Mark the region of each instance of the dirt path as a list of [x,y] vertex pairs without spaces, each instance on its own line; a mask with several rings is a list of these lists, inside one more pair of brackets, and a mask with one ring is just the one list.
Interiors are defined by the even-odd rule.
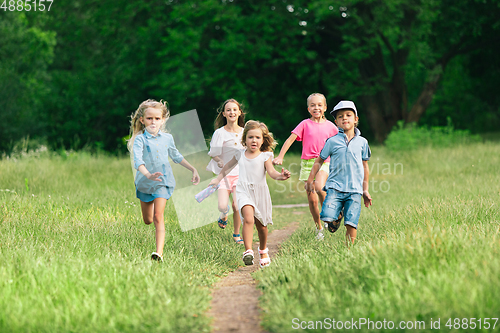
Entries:
[[[258,258],[258,243],[254,243],[254,250],[256,257],[252,266],[241,267],[224,278],[217,283],[212,294],[211,309],[208,314],[214,318],[213,327],[213,333],[219,333],[234,332],[243,333],[254,333],[263,332],[260,326],[260,309],[258,305],[258,300],[261,295],[261,291],[256,288],[256,281],[252,278],[251,273],[259,269]],[[268,246],[271,259],[274,259],[279,249],[279,245],[291,235],[299,226],[299,222],[293,222],[284,229],[278,230],[273,230],[268,237]]]

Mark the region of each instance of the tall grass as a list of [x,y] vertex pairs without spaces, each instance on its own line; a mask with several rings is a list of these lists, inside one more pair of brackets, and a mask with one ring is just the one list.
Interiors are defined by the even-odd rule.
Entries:
[[[144,225],[134,190],[129,158],[95,157],[85,153],[54,155],[47,152],[36,157],[29,156],[0,160],[0,332],[201,332],[210,330],[210,319],[206,315],[214,282],[241,264],[241,248],[233,244],[231,227],[221,230],[214,224],[181,233],[172,202],[167,203],[165,261],[161,266],[151,262],[149,257],[154,248],[154,227]],[[441,328],[445,328],[445,318],[464,317],[498,317],[500,306],[499,256],[500,244],[498,212],[500,145],[488,143],[437,149],[420,148],[412,152],[392,152],[383,147],[374,147],[370,164],[374,205],[369,209],[363,208],[356,246],[348,250],[343,242],[344,227],[335,234],[328,234],[323,242],[316,242],[308,208],[274,208],[275,229],[298,220],[303,226],[283,245],[281,255],[272,259],[272,266],[255,274],[264,293],[261,303],[265,328],[273,333],[293,331],[292,320],[319,321],[327,317],[343,320],[354,319],[425,321],[429,330],[429,321],[441,318]],[[294,174],[287,183],[268,180],[274,204],[307,203],[302,182],[298,181],[299,156],[290,155],[284,163]]]
[[139,202],[135,197],[132,173],[129,160],[103,156],[96,158],[84,153],[74,153],[64,157],[50,154],[40,157],[25,157],[0,161],[0,309],[0,332],[113,332],[183,332],[210,331],[210,319],[204,315],[210,303],[210,286],[222,276],[240,265],[241,248],[235,245],[229,229],[222,231],[214,224],[185,233],[181,232],[171,202],[166,205],[166,240],[163,265],[153,263],[148,259],[155,246],[153,226],[146,226],[142,221]]
[[[440,319],[442,330],[449,330],[445,323],[454,323],[454,318],[476,318],[476,327],[478,318],[498,318],[500,307],[500,218],[498,197],[500,193],[500,148],[498,144],[488,143],[437,149],[422,148],[409,153],[393,153],[382,147],[375,147],[370,163],[371,169],[373,207],[362,209],[356,245],[348,249],[344,243],[345,228],[326,236],[323,242],[315,241],[310,224],[293,235],[291,240],[282,246],[282,255],[274,260],[271,268],[254,274],[264,292],[261,303],[265,313],[264,328],[271,332],[287,332],[299,327],[299,322],[307,330],[329,331],[333,319],[344,322],[363,319],[374,322],[393,321],[397,329],[400,321],[425,322],[425,331],[431,331],[430,322]],[[462,323],[451,328],[469,332],[472,327]],[[362,331],[379,331],[365,324]],[[308,221],[309,216],[305,214],[299,217]],[[500,330],[498,321],[495,331]]]

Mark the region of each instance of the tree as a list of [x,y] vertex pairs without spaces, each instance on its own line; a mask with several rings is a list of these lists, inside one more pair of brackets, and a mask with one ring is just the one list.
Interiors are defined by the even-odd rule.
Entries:
[[43,18],[39,18],[36,22],[30,22],[24,13],[8,12],[10,13],[0,12],[0,60],[0,151],[10,152],[15,142],[30,135],[38,135],[43,136],[46,127],[44,122],[42,100],[49,92],[46,85],[50,78],[47,68],[53,58],[53,50],[55,43],[55,34],[38,28],[44,24]]
[[[311,36],[308,42],[310,48],[324,51],[317,53],[329,74],[325,83],[329,90],[349,92],[344,98],[359,98],[366,112],[372,130],[378,142],[383,142],[391,129],[398,121],[417,122],[429,107],[449,62],[456,57],[483,48],[487,48],[493,43],[498,43],[500,25],[497,19],[500,13],[498,1],[490,0],[483,1],[421,0],[408,1],[396,0],[383,1],[375,0],[354,0],[352,1],[317,1],[310,5],[311,24],[307,26]],[[323,45],[336,45],[325,53]]]

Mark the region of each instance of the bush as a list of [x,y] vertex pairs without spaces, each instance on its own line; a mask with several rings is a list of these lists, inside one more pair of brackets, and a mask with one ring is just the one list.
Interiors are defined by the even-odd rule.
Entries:
[[423,126],[418,126],[414,123],[404,125],[404,121],[399,121],[398,123],[388,136],[385,142],[386,147],[392,151],[396,151],[413,150],[423,146],[442,147],[447,147],[459,144],[466,144],[481,141],[481,136],[471,134],[469,130],[455,130],[451,122],[451,118],[447,118],[448,123],[447,126],[435,126],[431,127]]

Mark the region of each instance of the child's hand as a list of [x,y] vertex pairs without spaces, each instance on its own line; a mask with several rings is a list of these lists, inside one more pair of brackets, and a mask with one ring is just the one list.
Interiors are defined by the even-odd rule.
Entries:
[[208,187],[212,186],[213,187],[217,186],[218,185],[217,178],[215,178],[209,183]]
[[368,191],[364,191],[363,194],[364,203],[365,207],[370,207],[368,206],[372,205],[372,199]]
[[283,158],[278,157],[274,159],[273,158],[273,162],[272,160],[273,165],[282,165],[283,161]]
[[159,172],[154,172],[156,173],[150,174],[146,177],[150,180],[157,181],[161,181],[160,176],[163,176],[163,174]]
[[291,175],[290,171],[286,170],[287,169],[282,168],[280,179],[283,180],[287,180]]
[[223,168],[224,166],[224,164],[222,160],[219,160],[217,163],[217,165],[219,168]]
[[200,181],[200,177],[196,169],[193,172],[193,176],[191,180],[192,181],[194,185],[198,185]]
[[315,191],[314,181],[310,182],[311,181],[306,181],[304,187],[308,194],[316,192]]

